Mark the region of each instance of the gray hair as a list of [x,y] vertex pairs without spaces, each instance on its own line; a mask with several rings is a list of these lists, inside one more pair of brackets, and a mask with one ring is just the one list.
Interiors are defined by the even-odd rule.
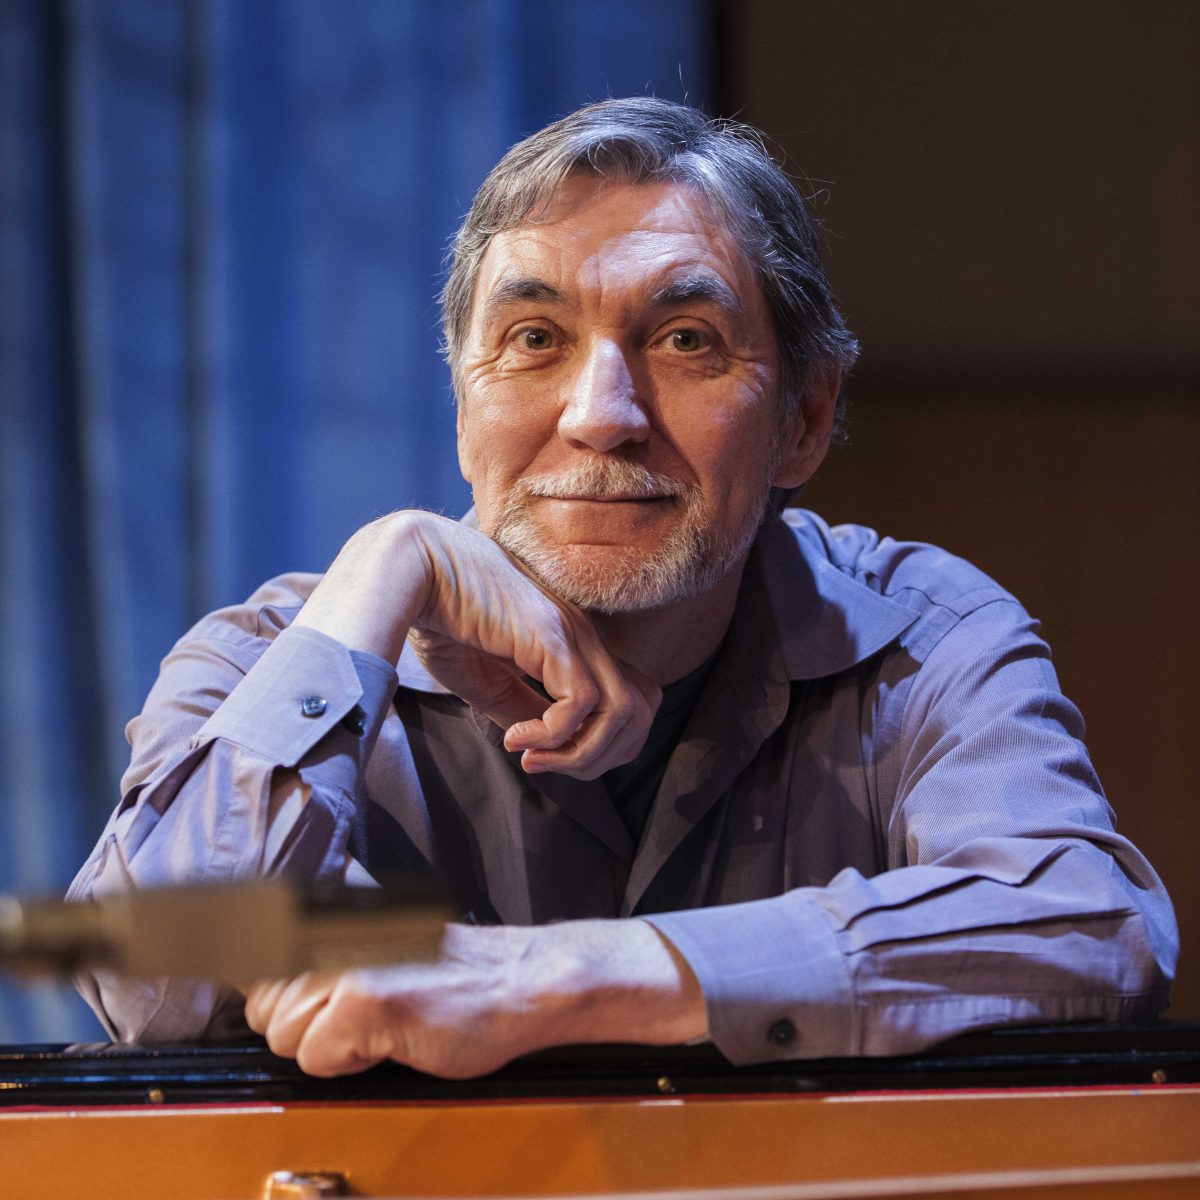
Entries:
[[[633,184],[680,183],[695,190],[727,226],[758,279],[773,319],[780,350],[781,397],[784,413],[794,412],[814,374],[838,366],[847,370],[857,357],[858,345],[838,311],[821,264],[816,223],[798,189],[770,155],[758,131],[744,124],[711,118],[689,106],[653,97],[631,97],[590,104],[530,136],[511,148],[482,184],[450,250],[450,268],[442,299],[445,348],[461,399],[458,368],[467,331],[478,273],[488,245],[495,235],[537,218],[570,174],[585,174]],[[834,430],[840,431],[844,412],[840,396]]]

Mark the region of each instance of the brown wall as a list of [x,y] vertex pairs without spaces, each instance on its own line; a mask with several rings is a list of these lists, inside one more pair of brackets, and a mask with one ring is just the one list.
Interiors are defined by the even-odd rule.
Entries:
[[804,499],[830,519],[860,521],[895,535],[933,541],[970,558],[1015,592],[1043,623],[1065,689],[1085,713],[1091,748],[1121,825],[1156,863],[1177,903],[1184,949],[1172,1014],[1200,1018],[1200,823],[1195,746],[1200,725],[1200,468],[1200,394],[1198,390],[1200,141],[1197,136],[1200,6],[1161,0],[1145,5],[1069,0],[963,4],[957,0],[745,1],[722,7],[722,108],[766,129],[797,168],[828,192],[820,210],[831,229],[829,267],[848,319],[863,340],[863,363],[851,386],[851,444],[835,453]]

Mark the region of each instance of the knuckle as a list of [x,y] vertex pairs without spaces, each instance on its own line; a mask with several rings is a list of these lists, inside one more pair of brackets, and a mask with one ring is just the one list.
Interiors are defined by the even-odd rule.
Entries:
[[377,992],[361,974],[353,972],[346,975],[340,980],[331,1000],[331,1006],[338,1020],[353,1025],[358,1025],[371,1020],[379,1015],[381,1007],[381,999]]
[[269,1025],[264,1034],[268,1047],[274,1055],[281,1057],[291,1057],[295,1050],[294,1040],[289,1031]]
[[296,1063],[304,1073],[311,1075],[319,1075],[319,1064],[316,1060],[314,1053],[307,1044],[302,1043],[296,1048],[295,1057]]
[[297,1064],[304,1073],[318,1078],[331,1077],[339,1073],[339,1064],[330,1061],[323,1051],[310,1047],[308,1043],[302,1043],[297,1052],[296,1059]]

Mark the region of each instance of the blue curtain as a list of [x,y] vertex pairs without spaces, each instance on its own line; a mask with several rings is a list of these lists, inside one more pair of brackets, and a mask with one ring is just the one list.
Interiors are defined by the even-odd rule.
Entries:
[[[444,246],[485,173],[512,141],[588,100],[646,91],[705,104],[710,53],[708,0],[580,0],[535,6],[507,0],[0,0],[0,699],[0,891],[61,892],[92,844],[114,802],[125,755],[123,724],[138,709],[168,646],[204,611],[242,598],[265,577],[289,569],[322,570],[354,528],[391,508],[418,505],[459,513],[468,501],[454,459],[452,398],[438,350],[437,292]],[[0,1041],[93,1040],[100,1028],[67,989],[0,984]]]

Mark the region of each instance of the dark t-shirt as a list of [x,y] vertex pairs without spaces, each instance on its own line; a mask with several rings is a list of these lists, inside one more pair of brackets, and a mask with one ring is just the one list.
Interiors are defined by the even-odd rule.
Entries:
[[601,779],[635,845],[639,843],[656,794],[665,772],[671,755],[681,735],[710,670],[719,655],[719,649],[691,673],[664,688],[661,704],[653,720],[646,743],[635,759],[605,773]]

